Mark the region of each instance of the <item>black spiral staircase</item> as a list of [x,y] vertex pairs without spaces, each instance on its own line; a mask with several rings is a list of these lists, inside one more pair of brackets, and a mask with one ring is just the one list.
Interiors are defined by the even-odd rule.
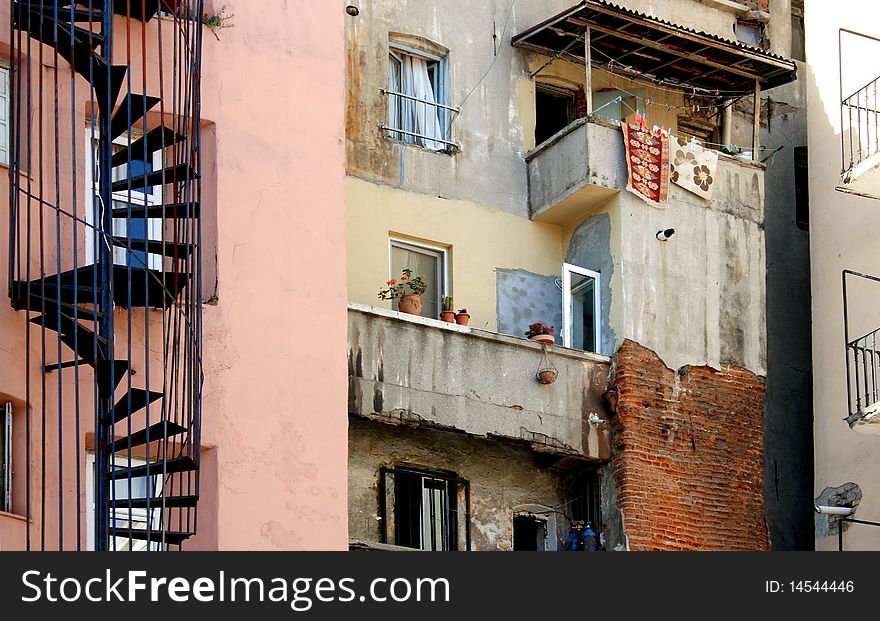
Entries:
[[[28,314],[28,357],[41,357],[38,364],[28,364],[29,407],[28,446],[42,447],[41,467],[28,472],[28,511],[35,519],[42,549],[82,548],[85,493],[78,468],[72,475],[73,464],[85,459],[83,430],[93,428],[94,476],[94,549],[161,549],[180,545],[195,533],[199,487],[201,388],[200,116],[201,0],[95,0],[82,2],[12,1],[13,57],[10,163],[10,295],[13,307]],[[91,160],[82,150],[80,108],[89,113],[86,129],[95,135]],[[27,65],[34,62],[55,67],[52,81]],[[83,171],[90,161],[93,187],[86,187]],[[87,82],[89,93],[77,92],[77,76]],[[39,169],[39,185],[22,171]],[[69,447],[69,428],[75,428],[76,448]],[[158,204],[145,198],[162,193]],[[147,166],[159,154],[161,165]],[[53,491],[54,469],[60,482]],[[123,262],[113,248],[124,249]],[[31,379],[31,366],[41,370]],[[65,115],[74,128],[65,128]]]

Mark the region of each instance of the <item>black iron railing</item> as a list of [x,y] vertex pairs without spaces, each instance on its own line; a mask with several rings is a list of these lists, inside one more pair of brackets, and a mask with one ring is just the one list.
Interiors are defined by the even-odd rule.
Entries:
[[847,289],[847,277],[853,277],[880,284],[880,277],[873,276],[849,270],[843,270],[842,277],[844,321],[844,333],[846,356],[846,371],[848,406],[848,419],[851,421],[864,414],[865,410],[880,401],[880,350],[880,327],[853,340],[850,336],[850,302]]
[[880,39],[846,29],[839,29],[839,67],[841,104],[840,108],[841,136],[841,173],[844,183],[850,183],[859,173],[858,166],[880,152],[880,101],[877,96],[880,91],[880,76],[874,78],[854,92],[847,94],[843,92],[845,66],[845,55],[844,36],[855,37],[880,51]]

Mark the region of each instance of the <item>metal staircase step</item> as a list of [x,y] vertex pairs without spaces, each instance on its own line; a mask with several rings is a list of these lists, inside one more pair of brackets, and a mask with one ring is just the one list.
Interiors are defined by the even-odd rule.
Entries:
[[146,206],[134,205],[114,209],[113,213],[113,217],[117,219],[154,218],[178,219],[193,218],[198,218],[200,214],[200,206],[198,202],[192,202],[190,203],[176,203],[160,205],[150,205]]
[[164,126],[159,126],[114,154],[111,160],[111,166],[116,167],[127,164],[131,160],[140,160],[151,157],[153,153],[173,145],[185,139],[183,135],[179,134],[172,129]]
[[146,113],[154,107],[160,102],[159,98],[147,96],[140,94],[129,93],[124,98],[117,111],[112,117],[110,127],[110,133],[112,138],[116,138],[122,135],[126,132],[135,124],[145,117]]
[[173,496],[146,498],[118,499],[111,501],[111,507],[119,509],[145,509],[178,508],[187,508],[196,506],[199,499],[199,495],[184,495],[182,496]]
[[[164,396],[162,392],[149,391],[137,388],[133,388],[117,402],[114,407],[112,420],[113,424],[117,423],[142,410],[152,403],[160,399]],[[105,425],[111,424],[111,419],[109,415],[103,418],[101,422]]]
[[165,184],[173,184],[193,180],[198,178],[190,165],[187,163],[172,167],[158,170],[146,174],[119,180],[112,184],[112,192],[126,192],[130,190],[137,190]]
[[149,531],[137,529],[130,530],[126,528],[114,527],[110,527],[109,531],[111,536],[122,538],[130,538],[135,540],[146,541],[153,543],[164,543],[170,545],[179,545],[194,534],[193,532],[167,531],[161,531],[153,530]]
[[116,468],[110,475],[111,479],[116,480],[149,476],[159,476],[165,474],[171,474],[194,471],[198,471],[198,465],[190,456],[184,456],[170,459],[164,462],[159,461],[144,465],[127,468]]
[[110,447],[110,452],[117,452],[144,445],[157,441],[165,440],[187,432],[187,428],[169,421],[163,421],[150,426],[149,428],[138,431],[125,438],[121,438],[112,443]]
[[114,245],[121,248],[137,252],[138,251],[180,259],[184,259],[190,256],[194,249],[194,244],[183,244],[157,240],[147,240],[140,238],[131,238],[115,236],[111,238]]
[[[113,9],[114,13],[132,18],[141,21],[148,22],[157,15],[160,9],[160,0],[113,0]],[[168,0],[163,0],[162,5],[165,10],[174,8]],[[174,4],[178,3],[174,0]]]
[[111,398],[122,379],[129,369],[129,364],[127,360],[110,360],[98,359],[94,365],[95,371],[95,378],[98,385],[98,391],[101,398],[107,399]]

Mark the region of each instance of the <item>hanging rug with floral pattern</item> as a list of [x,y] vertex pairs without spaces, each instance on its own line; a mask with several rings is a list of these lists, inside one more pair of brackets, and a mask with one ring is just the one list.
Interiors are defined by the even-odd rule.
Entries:
[[707,200],[711,200],[717,178],[718,153],[711,149],[705,148],[694,141],[689,143],[683,138],[676,138],[673,148],[673,154],[671,166],[671,178],[672,182],[689,191]]
[[626,151],[628,175],[627,189],[656,207],[664,207],[668,201],[670,168],[669,153],[669,138],[658,132],[649,131],[643,122],[641,125],[624,122],[622,126]]

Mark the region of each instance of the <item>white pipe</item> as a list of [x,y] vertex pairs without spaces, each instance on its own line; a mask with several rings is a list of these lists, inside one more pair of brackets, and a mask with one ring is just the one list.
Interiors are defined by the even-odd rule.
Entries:
[[819,514],[845,516],[851,516],[854,512],[854,508],[850,507],[840,507],[820,505],[815,505],[815,511]]

